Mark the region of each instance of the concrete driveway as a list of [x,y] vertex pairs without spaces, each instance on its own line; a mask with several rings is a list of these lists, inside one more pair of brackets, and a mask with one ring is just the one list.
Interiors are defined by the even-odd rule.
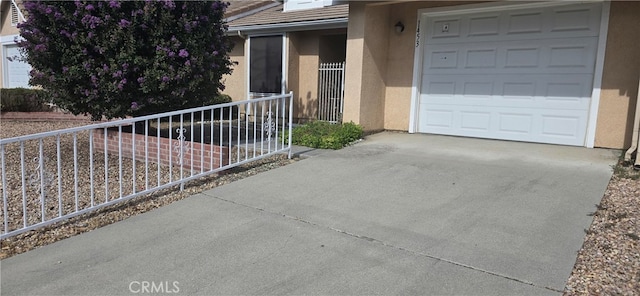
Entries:
[[592,218],[588,216],[603,196],[618,151],[426,135],[382,133],[368,137],[366,141],[339,151],[333,151],[196,195],[157,210],[1,261],[2,294],[129,295],[153,292],[190,295],[239,294],[455,294],[486,295],[557,294],[563,289]]

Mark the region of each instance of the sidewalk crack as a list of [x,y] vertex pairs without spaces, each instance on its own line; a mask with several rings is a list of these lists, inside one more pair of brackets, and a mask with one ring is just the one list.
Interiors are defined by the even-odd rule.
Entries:
[[388,243],[378,239],[365,236],[328,226],[319,224],[302,218],[281,213],[269,211],[262,208],[252,206],[215,196],[210,196],[216,199],[236,205],[249,208],[270,214],[279,216],[317,227],[323,228],[355,238],[365,240],[369,242],[378,244],[417,256],[425,257],[464,268],[509,280],[539,288],[549,290],[555,292],[562,293],[563,291],[551,287],[535,285],[535,283],[495,272],[476,267],[462,263],[424,253]]

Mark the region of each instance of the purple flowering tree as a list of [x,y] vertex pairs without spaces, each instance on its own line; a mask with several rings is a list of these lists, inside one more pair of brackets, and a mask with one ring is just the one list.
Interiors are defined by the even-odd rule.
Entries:
[[25,59],[32,67],[30,85],[41,86],[56,105],[75,114],[90,114],[95,121],[102,117],[117,118],[162,112],[211,104],[216,96],[224,89],[221,79],[224,74],[229,74],[232,63],[228,55],[231,45],[225,34],[226,26],[223,20],[226,3],[217,1],[41,1],[25,0],[24,5],[28,19],[18,26],[23,40],[18,43],[22,49]]

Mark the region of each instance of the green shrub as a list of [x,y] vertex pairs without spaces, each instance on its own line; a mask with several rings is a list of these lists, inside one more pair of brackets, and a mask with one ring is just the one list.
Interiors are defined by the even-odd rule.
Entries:
[[0,91],[0,112],[42,112],[49,111],[52,109],[44,103],[44,91],[39,89],[15,88],[2,88]]
[[232,102],[232,98],[228,95],[224,94],[220,94],[214,97],[213,98],[209,104],[204,104],[207,105],[214,105],[219,104],[230,103]]
[[[363,133],[362,127],[351,122],[342,124],[333,124],[322,121],[315,121],[293,128],[292,133],[292,144],[314,148],[329,149],[339,149],[344,147],[350,143],[361,138]],[[283,133],[283,137],[288,137],[288,133]]]

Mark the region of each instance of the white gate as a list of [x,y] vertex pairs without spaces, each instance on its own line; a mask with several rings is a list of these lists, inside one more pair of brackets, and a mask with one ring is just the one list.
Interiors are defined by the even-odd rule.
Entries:
[[338,123],[342,121],[344,93],[345,67],[345,62],[338,63],[321,63],[319,69],[318,96],[318,120],[327,121],[333,123]]

